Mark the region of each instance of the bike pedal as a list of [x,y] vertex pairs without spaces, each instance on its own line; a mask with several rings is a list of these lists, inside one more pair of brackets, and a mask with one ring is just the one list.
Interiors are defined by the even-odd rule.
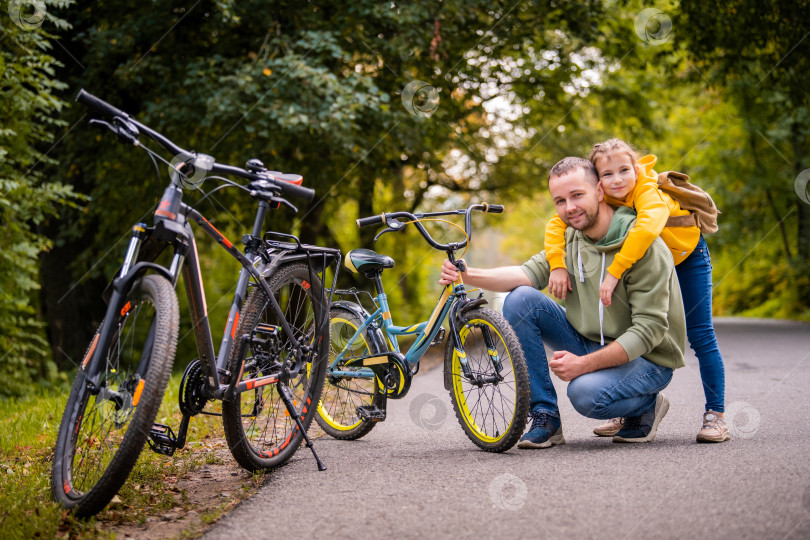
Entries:
[[158,454],[168,456],[172,456],[177,446],[177,438],[170,426],[154,423],[147,440],[152,451]]
[[378,422],[386,420],[386,411],[381,409],[374,405],[367,405],[365,406],[358,406],[356,409],[357,414],[362,420],[367,421]]

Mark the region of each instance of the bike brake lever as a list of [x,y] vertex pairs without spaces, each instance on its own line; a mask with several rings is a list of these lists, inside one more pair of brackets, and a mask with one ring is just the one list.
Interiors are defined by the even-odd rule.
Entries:
[[298,209],[291,203],[285,199],[276,197],[271,197],[270,199],[272,202],[281,203],[290,208],[294,213],[298,213]]
[[387,227],[379,232],[374,238],[375,243],[376,242],[378,238],[388,232],[396,232],[397,230],[398,229],[393,229],[389,227]]
[[396,219],[389,219],[387,222],[388,227],[379,233],[373,238],[375,243],[379,237],[388,232],[396,232],[404,230],[406,223],[401,222]]
[[111,131],[115,132],[116,130],[111,124],[105,121],[98,119],[93,118],[89,120],[89,124],[92,125],[97,125],[105,127]]

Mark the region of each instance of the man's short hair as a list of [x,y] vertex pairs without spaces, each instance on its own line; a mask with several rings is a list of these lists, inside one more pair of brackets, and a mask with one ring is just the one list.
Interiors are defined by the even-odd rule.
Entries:
[[558,162],[550,169],[549,180],[562,176],[578,168],[582,168],[587,178],[591,179],[594,185],[598,185],[598,175],[595,167],[591,161],[578,157],[566,157]]

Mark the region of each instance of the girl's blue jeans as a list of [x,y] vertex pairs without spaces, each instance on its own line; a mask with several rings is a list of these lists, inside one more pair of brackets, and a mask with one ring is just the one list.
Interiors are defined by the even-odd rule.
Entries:
[[724,364],[717,341],[712,321],[712,269],[709,251],[702,235],[696,247],[690,256],[675,267],[681,288],[686,317],[688,340],[698,360],[706,400],[705,409],[724,413],[724,399],[725,383]]
[[[600,344],[582,337],[566,319],[565,310],[538,290],[527,286],[521,286],[512,291],[505,300],[503,311],[504,315],[515,331],[523,349],[528,367],[531,390],[531,410],[559,417],[556,392],[553,385],[544,345],[553,350],[564,350],[580,356],[599,350]],[[673,370],[653,363],[640,357],[623,365],[584,374],[569,382],[567,393],[572,404],[579,413],[587,417],[599,419],[639,416],[653,406],[658,392],[670,382]]]

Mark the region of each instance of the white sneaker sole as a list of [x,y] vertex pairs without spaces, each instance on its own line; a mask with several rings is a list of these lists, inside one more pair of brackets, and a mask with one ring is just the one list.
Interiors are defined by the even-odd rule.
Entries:
[[517,443],[517,448],[527,449],[531,449],[548,448],[555,445],[561,445],[565,444],[565,440],[563,435],[561,431],[554,435],[546,441],[542,443],[536,443],[526,440],[522,440]]
[[667,413],[669,408],[669,399],[663,394],[659,392],[655,407],[655,417],[649,433],[646,437],[636,438],[625,438],[617,436],[613,436],[613,442],[626,443],[643,443],[652,441],[655,437],[659,423]]

